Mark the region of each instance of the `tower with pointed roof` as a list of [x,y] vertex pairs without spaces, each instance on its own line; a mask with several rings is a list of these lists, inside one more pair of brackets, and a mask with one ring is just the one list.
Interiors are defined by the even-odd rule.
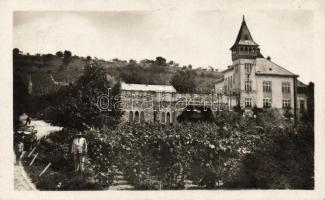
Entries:
[[245,19],[243,15],[243,18],[242,23],[235,42],[231,48],[230,49],[232,53],[232,59],[233,61],[237,59],[243,58],[252,59],[259,57],[263,57],[261,53],[260,52],[259,45],[254,41],[248,28]]

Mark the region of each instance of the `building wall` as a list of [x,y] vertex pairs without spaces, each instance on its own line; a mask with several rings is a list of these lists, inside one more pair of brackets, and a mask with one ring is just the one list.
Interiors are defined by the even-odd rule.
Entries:
[[[256,95],[256,83],[255,74],[256,68],[255,63],[255,59],[238,59],[233,62],[234,67],[235,66],[236,66],[235,77],[239,80],[237,85],[235,86],[238,87],[238,93],[240,93],[239,98],[239,102],[241,107],[245,107],[245,98],[252,98],[252,108],[256,103],[257,102]],[[245,89],[245,81],[249,79],[252,83],[252,90],[248,92]],[[251,64],[252,68],[250,73],[247,73],[245,69],[245,64]]]
[[175,93],[169,92],[140,91],[121,90],[121,102],[123,105],[123,109],[124,113],[122,117],[122,121],[127,122],[143,123],[147,122],[170,123],[175,123],[177,118],[180,113],[175,111],[173,106],[175,101],[176,96]]
[[[273,76],[265,76],[259,75],[257,76],[256,77],[256,92],[257,90],[256,106],[262,108],[263,106],[263,98],[268,97],[270,97],[272,102],[272,108],[282,108],[282,101],[285,97],[285,99],[290,99],[291,101],[291,105],[292,109],[294,105],[294,79],[293,77]],[[271,94],[270,94],[263,92],[263,81],[271,81],[272,85],[272,89]],[[290,84],[290,93],[282,93],[282,82],[289,82]]]

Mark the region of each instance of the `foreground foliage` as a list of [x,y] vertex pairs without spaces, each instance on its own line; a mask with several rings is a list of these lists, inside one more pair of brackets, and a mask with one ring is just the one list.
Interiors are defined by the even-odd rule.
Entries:
[[[113,183],[116,168],[123,172],[126,179],[137,189],[181,189],[185,187],[186,180],[192,180],[196,185],[206,188],[234,188],[303,189],[313,189],[313,174],[314,148],[313,125],[305,122],[294,125],[291,121],[281,117],[276,111],[262,113],[256,118],[243,117],[236,113],[220,113],[213,123],[187,123],[170,126],[158,124],[122,124],[115,128],[106,128],[99,131],[91,130],[85,131],[89,146],[88,156],[89,160],[88,168],[90,177],[94,179],[95,188],[106,188]],[[53,163],[53,169],[57,166],[58,170],[71,170],[72,159],[69,155],[69,147],[74,134],[68,131],[53,133],[47,138],[42,146],[46,158]]]

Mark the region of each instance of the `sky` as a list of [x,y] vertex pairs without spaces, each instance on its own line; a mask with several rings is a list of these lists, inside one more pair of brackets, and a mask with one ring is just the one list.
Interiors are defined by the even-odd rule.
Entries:
[[35,54],[39,53],[43,54],[50,53],[54,54],[58,51],[70,50],[73,55],[84,56],[90,56],[108,60],[115,58],[126,60],[133,59],[139,61],[143,59],[153,59],[160,55],[168,60],[172,60],[182,65],[191,64],[194,68],[211,66],[216,69],[223,70],[232,64],[230,48],[234,43],[242,21],[242,16],[245,15],[245,19],[254,41],[260,45],[261,52],[265,57],[270,56],[272,61],[294,73],[300,75],[299,79],[306,83],[314,80],[313,74],[313,35],[314,29],[312,11],[304,10],[251,10],[244,13],[229,10],[199,10],[195,11],[171,10],[155,10],[151,11],[30,11],[14,11],[14,24],[13,31],[14,47],[18,48],[25,53]]

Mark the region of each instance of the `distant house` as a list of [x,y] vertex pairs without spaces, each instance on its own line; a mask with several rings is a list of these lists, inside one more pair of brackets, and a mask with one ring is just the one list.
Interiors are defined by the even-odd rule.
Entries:
[[277,108],[281,109],[286,108],[290,108],[296,114],[299,109],[306,109],[307,101],[306,92],[298,88],[306,88],[306,85],[298,80],[299,75],[293,73],[278,65],[272,61],[270,57],[264,58],[260,51],[259,45],[253,40],[244,18],[243,19],[241,26],[234,45],[230,48],[232,55],[233,64],[223,71],[222,72],[224,76],[216,81],[215,88],[218,91],[222,91],[223,97],[223,101],[226,101],[229,105],[229,107],[238,106],[249,110],[255,106],[259,108]]
[[124,117],[124,121],[139,123],[150,122],[156,122],[170,124],[176,122],[176,113],[172,105],[175,101],[176,90],[173,86],[169,85],[156,85],[134,84],[129,84],[122,82],[121,85],[121,102],[123,102]]

